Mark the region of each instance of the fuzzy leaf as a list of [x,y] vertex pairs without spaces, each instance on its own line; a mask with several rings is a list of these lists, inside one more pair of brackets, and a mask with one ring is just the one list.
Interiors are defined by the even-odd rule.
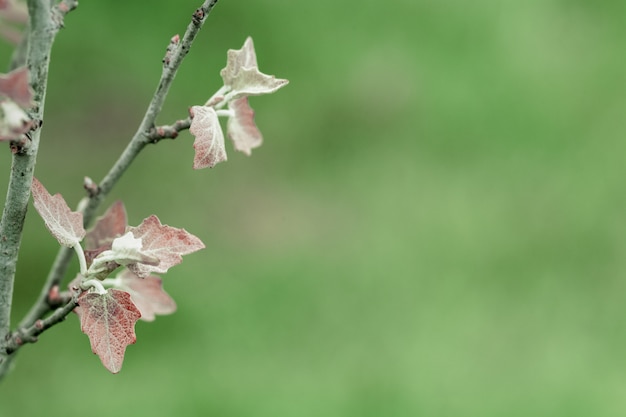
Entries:
[[249,156],[252,149],[259,147],[262,143],[262,136],[254,121],[254,112],[248,103],[247,97],[245,97],[229,102],[229,108],[234,111],[234,116],[230,117],[227,124],[227,133],[229,137],[233,142],[235,149],[244,153]]
[[223,133],[218,118],[217,114],[213,108],[202,106],[194,106],[189,110],[192,120],[189,131],[195,138],[194,144],[195,154],[193,168],[198,169],[209,167],[213,167],[218,163],[227,160]]
[[140,278],[127,269],[126,269],[117,276],[120,283],[119,288],[129,293],[133,302],[140,311],[142,320],[149,321],[153,321],[156,315],[163,315],[170,314],[176,311],[176,302],[162,289],[162,279],[154,275],[151,275],[144,278]]
[[111,272],[121,265],[138,264],[158,265],[161,260],[143,251],[142,239],[134,237],[131,231],[125,234],[113,240],[110,249],[100,252],[92,261],[88,269],[87,274],[102,279],[107,276]]
[[94,250],[102,248],[106,249],[110,249],[112,241],[116,238],[122,236],[125,232],[127,225],[127,217],[125,207],[121,201],[118,201],[109,207],[105,214],[97,219],[94,226],[87,232],[84,241],[84,246],[85,250]]
[[20,67],[6,74],[0,74],[0,95],[3,95],[9,98],[23,108],[27,108],[33,105],[33,91],[29,84],[29,75],[27,67]]
[[81,326],[81,331],[89,336],[92,351],[99,356],[104,366],[112,373],[118,373],[121,369],[125,352],[127,346],[136,342],[136,337],[134,328],[136,322],[141,316],[140,312],[131,300],[130,294],[121,290],[109,289],[106,294],[101,294],[85,292],[79,296],[77,312],[80,318]]
[[248,37],[244,43],[243,47],[238,50],[229,50],[227,53],[227,66],[220,73],[224,81],[224,85],[229,87],[233,92],[232,100],[242,97],[273,93],[288,83],[287,79],[277,79],[273,76],[267,75],[259,71],[254,48],[252,38]]
[[10,141],[19,139],[24,134],[29,132],[34,124],[34,123],[23,110],[13,101],[6,99],[2,99],[0,102],[0,141]]
[[131,263],[126,266],[139,277],[144,278],[153,272],[158,273],[165,273],[169,268],[182,262],[182,256],[196,251],[205,247],[200,239],[183,229],[174,228],[167,225],[162,225],[157,217],[153,215],[144,220],[138,227],[129,227],[127,231],[131,232],[136,239],[141,239],[142,243],[142,247],[141,252],[145,255],[158,259],[159,263],[156,265],[151,265],[143,263]]
[[135,238],[132,232],[128,232],[124,235],[114,240],[112,244],[111,252],[114,254],[116,262],[121,265],[125,265],[133,263],[147,263],[153,265],[159,265],[159,259],[144,253],[143,248],[142,239],[138,238]]
[[224,81],[224,85],[231,86],[238,76],[241,68],[258,68],[257,61],[252,39],[251,37],[247,37],[241,49],[237,50],[231,49],[227,51],[227,66],[219,72]]
[[237,78],[233,80],[232,89],[234,91],[233,98],[234,99],[246,96],[255,96],[273,93],[284,86],[288,84],[288,80],[284,79],[278,79],[274,76],[267,75],[261,72],[256,68],[242,68]]
[[42,184],[35,178],[33,178],[32,188],[32,192],[35,208],[43,219],[47,227],[51,233],[58,241],[62,246],[73,247],[79,243],[85,235],[85,231],[83,227],[83,215],[79,212],[72,212],[63,198],[60,194],[51,196]]

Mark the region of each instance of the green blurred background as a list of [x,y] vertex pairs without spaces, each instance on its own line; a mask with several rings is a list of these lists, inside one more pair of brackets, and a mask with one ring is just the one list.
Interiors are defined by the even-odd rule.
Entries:
[[[221,84],[219,75],[228,48],[239,48],[248,34],[254,38],[261,71],[291,80],[288,86],[274,95],[251,99],[266,143],[249,158],[229,148],[229,161],[210,170],[192,171],[193,148],[190,133],[145,149],[108,201],[123,199],[133,225],[154,212],[167,224],[185,228],[204,240],[208,249],[188,257],[164,277],[166,289],[179,303],[178,313],[137,325],[138,343],[128,348],[122,373],[112,376],[102,367],[74,315],[19,353],[16,369],[0,386],[0,417],[92,415],[308,417],[313,416],[624,416],[626,410],[626,1],[534,0],[527,1],[393,0],[389,2],[222,1],[218,3],[181,68],[159,122],[168,123],[185,116],[188,106],[204,102]],[[68,17],[53,52],[44,129],[36,175],[51,192],[61,192],[72,205],[81,197],[83,176],[99,181],[134,132],[160,76],[160,62],[171,35],[183,32],[198,1],[85,1]],[[33,209],[29,211],[16,286],[14,320],[20,319],[36,296],[57,248]],[[4,194],[11,155],[0,152],[0,192]],[[7,63],[11,48],[1,45],[0,56]]]

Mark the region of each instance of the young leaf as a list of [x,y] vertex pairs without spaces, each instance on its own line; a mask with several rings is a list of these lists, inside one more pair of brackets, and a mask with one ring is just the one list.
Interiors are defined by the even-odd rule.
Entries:
[[27,108],[33,105],[33,92],[29,84],[29,78],[28,69],[25,67],[20,67],[6,74],[0,74],[0,95],[3,95],[9,98],[23,108]]
[[116,238],[122,236],[125,232],[127,225],[127,217],[125,207],[121,201],[118,201],[109,207],[105,214],[97,219],[94,226],[85,234],[84,243],[85,250],[95,250],[104,247],[104,249],[110,249],[112,241]]
[[254,121],[254,112],[248,103],[247,97],[229,101],[229,107],[235,114],[228,119],[227,126],[227,133],[229,137],[233,142],[235,149],[244,153],[249,156],[252,149],[259,147],[262,143],[262,136]]
[[43,219],[47,228],[62,246],[73,247],[79,243],[85,235],[85,231],[83,227],[83,215],[79,212],[72,212],[63,198],[60,194],[51,196],[42,184],[35,178],[33,178],[32,188],[32,192],[34,203],[34,207]]
[[278,79],[273,76],[267,75],[259,71],[258,68],[242,68],[237,78],[232,81],[233,99],[234,99],[246,96],[255,96],[273,93],[284,86],[288,84],[288,80],[284,79]]
[[126,268],[125,270],[116,277],[120,284],[115,286],[129,293],[133,302],[140,311],[142,320],[149,321],[153,321],[156,315],[163,315],[170,314],[176,311],[176,304],[172,298],[162,289],[162,279],[152,274],[144,278],[140,278]]
[[87,272],[88,275],[101,279],[107,276],[111,272],[121,265],[126,265],[139,263],[151,265],[158,265],[161,260],[143,251],[142,239],[134,237],[133,232],[127,232],[126,234],[113,240],[110,246],[110,249],[100,252],[92,261]]
[[162,225],[157,217],[153,215],[144,220],[138,227],[129,227],[128,231],[132,232],[135,239],[141,239],[142,243],[142,247],[141,252],[145,255],[159,259],[158,265],[151,265],[143,263],[132,263],[127,265],[128,269],[143,279],[153,272],[158,273],[165,273],[171,267],[182,262],[182,256],[196,251],[205,247],[200,239],[183,229],[174,228],[167,225]]
[[224,81],[224,85],[229,87],[233,91],[233,95],[232,99],[240,98],[246,96],[259,95],[273,93],[288,83],[287,79],[277,79],[273,76],[267,75],[259,71],[254,48],[252,38],[248,37],[240,50],[229,50],[227,53],[227,66],[220,73]]
[[223,134],[216,111],[212,107],[198,106],[194,106],[189,110],[192,120],[189,131],[195,138],[194,144],[195,154],[193,168],[198,169],[209,167],[213,167],[218,163],[227,160]]
[[231,86],[238,76],[241,69],[244,68],[258,68],[257,61],[252,39],[252,38],[248,36],[240,50],[235,50],[231,49],[227,51],[227,66],[219,72],[224,81],[224,85]]
[[131,300],[130,294],[114,289],[110,289],[104,294],[85,292],[79,296],[77,312],[80,318],[82,332],[88,335],[93,353],[97,354],[106,368],[113,373],[118,373],[121,369],[125,352],[127,346],[136,342],[134,327],[136,322],[141,316],[140,312]]

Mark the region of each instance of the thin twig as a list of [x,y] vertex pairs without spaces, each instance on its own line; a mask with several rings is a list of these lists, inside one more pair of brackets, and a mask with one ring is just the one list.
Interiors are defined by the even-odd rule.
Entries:
[[21,328],[12,334],[5,348],[7,354],[14,354],[22,345],[29,343],[35,343],[39,335],[51,327],[65,320],[68,314],[71,313],[78,304],[77,298],[81,291],[75,291],[67,303],[53,312],[53,313],[42,320],[37,320],[34,324],[27,328]]
[[150,131],[154,127],[156,118],[160,112],[163,104],[173,80],[180,65],[187,54],[195,38],[213,7],[219,0],[205,0],[202,6],[195,11],[181,42],[171,55],[169,61],[164,67],[159,84],[137,131],[120,157],[108,173],[99,184],[99,193],[90,198],[89,202],[83,211],[86,226],[91,222],[99,206],[135,158],[146,145],[152,142],[150,138]]
[[191,119],[189,116],[188,118],[176,121],[173,125],[165,125],[157,126],[152,128],[146,138],[152,143],[156,143],[163,139],[173,139],[177,137],[180,132],[189,129],[191,125]]

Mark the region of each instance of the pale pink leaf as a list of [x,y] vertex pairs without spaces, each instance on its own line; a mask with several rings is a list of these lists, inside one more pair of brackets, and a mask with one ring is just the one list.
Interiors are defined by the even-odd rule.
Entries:
[[169,268],[182,262],[182,256],[199,250],[205,247],[201,240],[192,234],[183,229],[174,228],[167,225],[162,225],[157,217],[153,215],[144,220],[138,227],[129,227],[128,229],[136,239],[141,239],[142,245],[141,251],[144,255],[158,259],[160,263],[153,265],[142,263],[133,263],[126,265],[130,270],[137,275],[142,278],[146,277],[152,273],[163,273],[167,272]]
[[247,96],[236,100],[233,100],[229,103],[229,107],[235,114],[228,119],[227,128],[227,133],[229,137],[233,142],[235,149],[244,153],[249,156],[252,149],[259,147],[262,143],[262,136],[254,121],[254,112],[248,103]]
[[0,95],[4,95],[22,107],[27,108],[33,105],[33,91],[29,84],[29,75],[27,67],[20,67],[6,74],[0,74]]
[[131,300],[130,293],[114,289],[110,289],[104,294],[85,292],[78,297],[78,304],[80,308],[76,310],[80,318],[82,332],[88,335],[93,352],[99,356],[104,366],[112,373],[117,373],[121,370],[125,352],[127,346],[136,342],[135,323],[141,316],[140,312]]
[[122,236],[125,232],[127,225],[127,217],[125,207],[121,201],[117,201],[109,207],[105,214],[97,219],[94,226],[87,232],[84,241],[84,246],[85,250],[96,250],[104,247],[109,249],[113,240],[118,237]]
[[176,304],[172,298],[163,290],[162,283],[162,279],[154,275],[151,275],[144,278],[140,278],[127,269],[126,269],[117,276],[120,285],[115,286],[129,293],[133,302],[140,311],[142,320],[149,321],[153,321],[156,315],[165,315],[170,314],[176,311]]
[[64,199],[60,194],[51,196],[42,184],[35,178],[33,178],[32,188],[32,192],[34,203],[34,207],[43,219],[47,228],[62,246],[73,247],[79,243],[85,235],[85,231],[83,225],[83,213],[71,211]]
[[195,138],[194,144],[195,152],[193,168],[198,169],[209,167],[214,167],[217,163],[222,162],[227,160],[223,134],[216,111],[212,107],[198,106],[193,106],[190,110],[190,114],[192,119],[189,131]]

